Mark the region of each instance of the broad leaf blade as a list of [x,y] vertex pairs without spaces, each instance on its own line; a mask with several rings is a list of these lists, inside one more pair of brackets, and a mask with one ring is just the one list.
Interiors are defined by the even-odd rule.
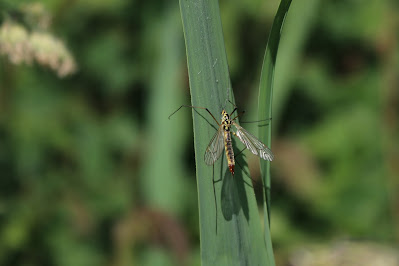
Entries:
[[[194,131],[194,140],[196,160],[200,218],[201,249],[202,265],[265,265],[267,260],[264,239],[263,241],[260,219],[252,186],[245,184],[251,182],[237,165],[234,178],[228,170],[225,155],[221,157],[213,166],[207,166],[204,161],[204,152],[217,127],[215,121],[205,110],[195,109],[193,113]],[[194,106],[207,107],[218,120],[223,107],[229,111],[233,109],[231,104],[226,101],[228,96],[233,101],[219,11],[218,1],[208,0],[180,0],[180,5],[186,45],[192,102]],[[218,231],[215,230],[216,217],[212,177],[220,181],[215,184],[217,203],[217,215]],[[248,172],[244,161],[241,160],[244,171]]]

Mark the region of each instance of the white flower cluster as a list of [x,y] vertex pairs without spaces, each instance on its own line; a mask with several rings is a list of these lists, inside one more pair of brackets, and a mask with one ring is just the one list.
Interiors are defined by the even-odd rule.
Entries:
[[29,64],[35,62],[43,66],[47,66],[57,73],[59,77],[64,77],[75,72],[77,68],[74,58],[61,41],[54,36],[47,32],[42,32],[36,31],[28,32],[25,27],[15,22],[7,20],[0,26],[0,55],[7,55],[10,61],[15,64],[19,64],[24,63]]

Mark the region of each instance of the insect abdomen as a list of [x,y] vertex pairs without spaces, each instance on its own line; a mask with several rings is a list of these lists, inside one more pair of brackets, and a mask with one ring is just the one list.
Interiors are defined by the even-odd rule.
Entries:
[[234,167],[235,163],[234,156],[233,148],[232,144],[231,133],[230,131],[224,131],[224,140],[226,156],[230,172],[234,175]]

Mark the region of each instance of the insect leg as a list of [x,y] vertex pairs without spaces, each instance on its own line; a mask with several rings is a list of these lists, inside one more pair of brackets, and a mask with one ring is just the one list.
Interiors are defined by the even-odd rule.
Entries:
[[216,220],[215,224],[216,230],[216,235],[217,233],[217,202],[215,189],[215,185],[216,181],[214,179],[214,165],[212,165],[213,169],[212,179],[213,183],[214,200],[215,204],[215,218],[216,216],[215,220]]
[[[247,149],[245,146],[241,151],[240,149],[240,153],[239,151],[236,155],[235,153],[235,158],[239,156],[237,155],[240,155],[243,151]],[[234,132],[233,131],[233,133],[234,133]]]
[[241,124],[246,123],[256,123],[266,121],[270,121],[273,119],[271,118],[267,118],[269,119],[265,119],[253,121],[240,121]]
[[[272,118],[267,118],[269,119],[265,119],[254,121],[240,121],[240,123],[253,123],[272,120]],[[231,112],[230,116],[231,118],[231,116],[238,108],[233,102],[228,99],[226,100],[228,101],[236,108]],[[245,112],[245,110],[244,110],[239,113],[237,113],[239,114],[232,119],[233,120],[234,120],[239,117],[243,115]]]
[[[237,119],[237,118],[245,113],[245,111],[243,111],[241,112],[232,119],[233,120]],[[233,110],[233,112],[234,112],[234,111]]]
[[181,106],[175,111],[170,115],[169,115],[168,119],[181,109],[182,107],[195,108],[203,109],[207,111],[212,117],[218,125],[220,125],[219,123],[213,115],[209,110],[208,108],[203,107],[191,106],[187,105],[183,105]]

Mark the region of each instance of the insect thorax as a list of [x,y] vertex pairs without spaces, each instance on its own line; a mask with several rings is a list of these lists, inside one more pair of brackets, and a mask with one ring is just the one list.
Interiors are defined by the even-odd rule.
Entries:
[[226,131],[230,131],[231,123],[232,123],[228,113],[224,110],[223,109],[222,114],[221,123],[223,127],[223,130]]

